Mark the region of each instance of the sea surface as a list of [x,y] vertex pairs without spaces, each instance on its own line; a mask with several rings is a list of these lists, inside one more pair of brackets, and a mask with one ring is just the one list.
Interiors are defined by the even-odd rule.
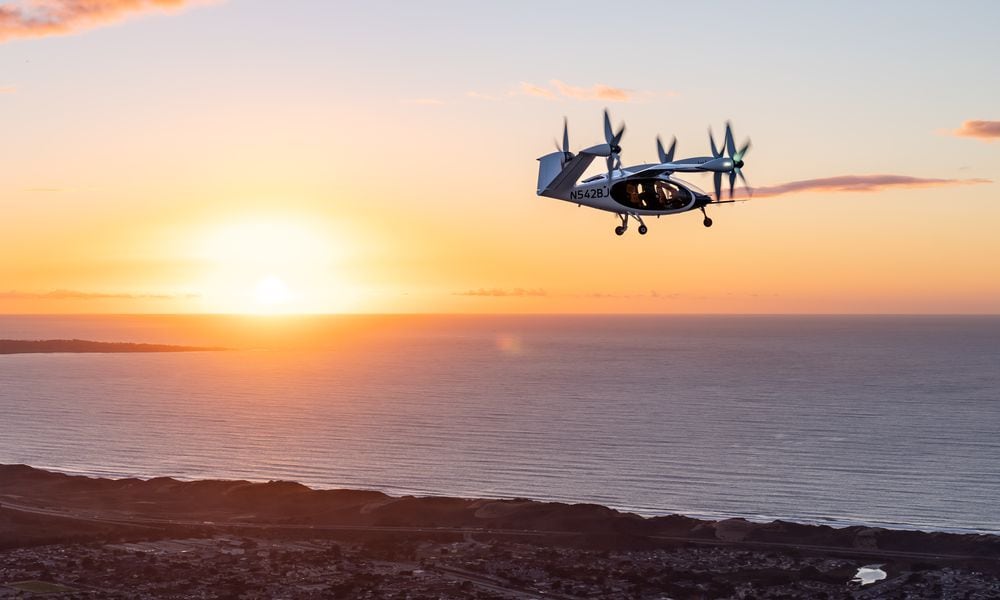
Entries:
[[232,351],[176,354],[69,354],[0,356],[0,461],[99,476],[272,479],[296,480],[317,487],[371,488],[397,494],[515,497],[598,503],[647,515],[674,513],[943,530],[1000,532],[1000,318],[994,317],[595,316],[457,317],[0,317],[0,338],[40,339],[57,338],[228,346]]

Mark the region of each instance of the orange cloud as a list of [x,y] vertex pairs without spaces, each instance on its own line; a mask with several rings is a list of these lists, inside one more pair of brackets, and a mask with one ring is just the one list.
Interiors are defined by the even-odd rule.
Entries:
[[457,292],[453,295],[462,296],[497,297],[540,297],[548,295],[544,289],[533,289],[517,288],[510,290],[495,288],[488,289],[483,288],[473,290],[469,290],[462,292]]
[[754,188],[754,197],[770,197],[803,192],[874,192],[900,188],[905,189],[993,183],[990,179],[952,179],[924,178],[900,175],[875,174],[877,175],[850,175],[795,181],[773,186]]
[[72,290],[57,290],[46,292],[27,292],[11,290],[12,291],[0,292],[0,299],[5,300],[13,299],[18,300],[77,300],[108,299],[141,300],[158,300],[191,299],[198,298],[198,294],[183,294],[179,295],[169,294],[139,294],[96,292],[87,292]]
[[123,19],[130,14],[144,12],[156,9],[175,9],[191,3],[192,0],[22,0],[11,6],[0,6],[0,42],[18,38],[25,38],[67,34],[80,30]]
[[437,106],[446,104],[445,102],[439,99],[433,98],[409,98],[401,101],[403,104],[418,105]]
[[493,101],[497,99],[496,97],[490,94],[480,92],[476,91],[470,91],[466,93],[467,97],[475,99]]
[[558,98],[555,92],[547,88],[521,81],[520,88],[521,93],[528,95],[535,96],[551,100],[557,100]]
[[13,93],[17,91],[17,88],[14,86],[0,86],[0,94],[9,94]]
[[555,88],[559,94],[565,97],[584,100],[601,100],[613,102],[627,102],[633,100],[634,94],[632,91],[613,87],[602,84],[596,84],[590,88],[584,88],[570,85],[558,80],[553,80],[550,82]]
[[548,86],[541,86],[525,82],[520,83],[520,94],[529,95],[551,100],[571,99],[576,100],[596,100],[608,102],[630,102],[653,95],[649,92],[639,92],[598,83],[590,87],[574,86],[556,79],[550,81]]
[[960,128],[952,132],[953,135],[963,137],[970,137],[988,141],[1000,139],[1000,121],[969,120],[964,122]]

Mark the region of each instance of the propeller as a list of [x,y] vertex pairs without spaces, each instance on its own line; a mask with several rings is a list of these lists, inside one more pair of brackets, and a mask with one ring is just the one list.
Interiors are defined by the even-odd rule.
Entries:
[[[752,146],[749,137],[741,148],[737,149],[734,140],[731,123],[727,121],[726,126],[726,137],[725,141],[726,151],[733,162],[733,168],[729,173],[730,195],[730,199],[733,199],[735,183],[738,176],[747,190],[748,196],[752,197],[753,191],[742,171],[744,164],[743,158]],[[717,185],[717,194],[720,192]]]
[[724,155],[717,148],[712,130],[710,126],[708,130],[712,154],[713,158],[720,158]]
[[563,164],[564,164],[574,157],[569,148],[568,123],[568,119],[564,116],[564,127],[562,139],[562,144],[561,148],[558,141],[554,140],[556,150],[563,153]]
[[676,148],[677,140],[675,136],[673,139],[669,151],[665,151],[661,140],[658,135],[656,139],[658,156],[661,164],[672,162]]
[[[709,128],[709,136],[713,160],[709,162],[714,173],[713,180],[715,193],[717,201],[721,201],[722,195],[722,179],[723,173],[728,173],[731,200],[734,196],[734,190],[737,177],[741,180],[746,188],[748,195],[752,197],[753,191],[742,171],[744,164],[743,158],[752,145],[748,138],[742,147],[737,149],[734,140],[731,123],[727,121],[724,139],[720,148],[716,145],[711,128]],[[722,161],[717,160],[728,157],[729,161]]]
[[615,168],[621,168],[621,161],[620,156],[621,148],[619,144],[625,131],[624,123],[616,134],[613,130],[608,110],[604,110],[604,126],[605,140],[609,147],[609,152],[607,158],[607,164],[608,174],[607,176],[609,187],[611,183],[612,174]]

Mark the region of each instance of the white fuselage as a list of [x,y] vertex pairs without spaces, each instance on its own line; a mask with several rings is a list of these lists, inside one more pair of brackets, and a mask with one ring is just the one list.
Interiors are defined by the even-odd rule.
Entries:
[[676,214],[700,208],[710,202],[710,198],[697,188],[689,183],[669,177],[674,170],[701,171],[701,164],[692,162],[657,165],[642,165],[615,170],[609,174],[594,176],[579,182],[575,181],[589,165],[593,157],[581,153],[567,162],[561,153],[554,153],[541,158],[538,194],[576,204],[614,213],[643,216]]
[[[578,183],[564,194],[548,196],[580,205],[616,213],[638,214],[643,216],[652,215],[667,215],[685,212],[696,208],[700,192],[688,184],[663,176],[652,178],[640,178],[632,179],[623,174],[619,179],[616,174],[612,176],[612,185],[609,187],[606,177],[594,181]],[[683,190],[688,193],[675,194],[673,198],[656,195],[656,185],[651,193],[643,189],[655,182],[663,182],[667,188],[672,187],[676,190]],[[628,190],[619,190],[621,186],[631,185],[638,189],[630,194]]]
[[[742,170],[744,165],[743,158],[750,147],[749,139],[738,150],[734,142],[731,126],[727,121],[723,147],[719,150],[709,130],[712,156],[692,157],[675,160],[676,137],[666,149],[660,138],[655,138],[659,163],[622,167],[620,142],[625,131],[624,124],[615,132],[607,109],[604,113],[604,143],[584,148],[575,154],[570,151],[568,124],[564,121],[562,144],[556,141],[557,151],[539,158],[537,194],[617,214],[621,222],[614,230],[619,237],[627,230],[629,221],[639,222],[638,233],[643,236],[648,230],[642,217],[671,215],[696,210],[702,211],[704,227],[712,227],[712,220],[705,212],[709,204],[734,202],[732,193],[738,177],[751,192]],[[677,173],[701,172],[713,174],[714,199],[687,182],[671,178]],[[580,180],[597,156],[605,159],[607,170],[605,174]],[[729,182],[730,200],[722,200],[722,180],[727,174]]]

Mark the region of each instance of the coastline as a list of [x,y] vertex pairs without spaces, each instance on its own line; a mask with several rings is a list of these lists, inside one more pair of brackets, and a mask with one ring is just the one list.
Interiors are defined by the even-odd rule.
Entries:
[[785,598],[795,600],[839,598],[858,600],[897,596],[925,600],[942,597],[942,590],[961,591],[971,598],[992,598],[1000,596],[1000,536],[914,532],[865,527],[836,528],[776,521],[760,524],[741,519],[702,520],[681,516],[644,517],[593,504],[571,504],[531,500],[396,496],[369,490],[316,490],[288,480],[256,483],[241,480],[111,479],[62,474],[20,465],[0,465],[0,598],[59,591],[87,598],[233,597],[360,598],[512,599],[557,600],[658,598],[699,599]]
[[[1000,530],[966,527],[956,527],[868,521],[861,518],[851,519],[827,517],[810,517],[740,513],[711,513],[694,510],[674,510],[645,507],[620,506],[586,499],[533,496],[525,497],[533,502],[548,504],[600,506],[624,514],[628,514],[647,519],[667,517],[682,517],[708,523],[730,520],[742,520],[755,525],[765,525],[778,522],[802,526],[827,527],[835,529],[864,528],[929,534],[978,535],[1000,537]],[[502,501],[509,500],[514,496],[485,494],[478,495],[452,494],[423,489],[396,488],[391,486],[349,487],[311,483],[280,479],[297,484],[317,492],[346,490],[380,493],[390,497],[443,498],[484,501]],[[143,481],[164,477],[127,474],[115,471],[93,471],[84,469],[64,468],[52,465],[35,465],[30,468],[54,474],[100,480],[136,480]],[[183,483],[191,483],[209,481],[237,481],[248,484],[264,484],[273,481],[266,478],[236,477],[202,478],[171,474],[166,478]],[[5,467],[18,466],[0,463],[0,477]]]
[[55,354],[59,353],[76,354],[104,353],[108,354],[129,353],[166,353],[189,352],[215,352],[228,350],[221,347],[211,347],[121,342],[103,342],[75,339],[27,340],[0,339],[0,355],[27,354]]
[[1000,560],[1000,535],[985,533],[961,533],[853,525],[843,526],[794,522],[782,520],[761,521],[744,518],[706,519],[675,514],[647,517],[595,504],[554,502],[520,498],[461,498],[441,496],[390,495],[380,491],[349,489],[316,489],[291,481],[203,480],[185,481],[169,477],[110,479],[47,471],[24,465],[0,465],[0,502],[8,508],[43,509],[53,515],[74,516],[84,513],[93,516],[95,509],[114,521],[141,523],[147,520],[165,520],[190,525],[209,521],[220,526],[252,526],[276,524],[310,527],[430,527],[505,532],[518,531],[560,535],[616,535],[632,538],[656,538],[772,545],[805,546],[827,550],[877,555],[924,553],[974,559]]

